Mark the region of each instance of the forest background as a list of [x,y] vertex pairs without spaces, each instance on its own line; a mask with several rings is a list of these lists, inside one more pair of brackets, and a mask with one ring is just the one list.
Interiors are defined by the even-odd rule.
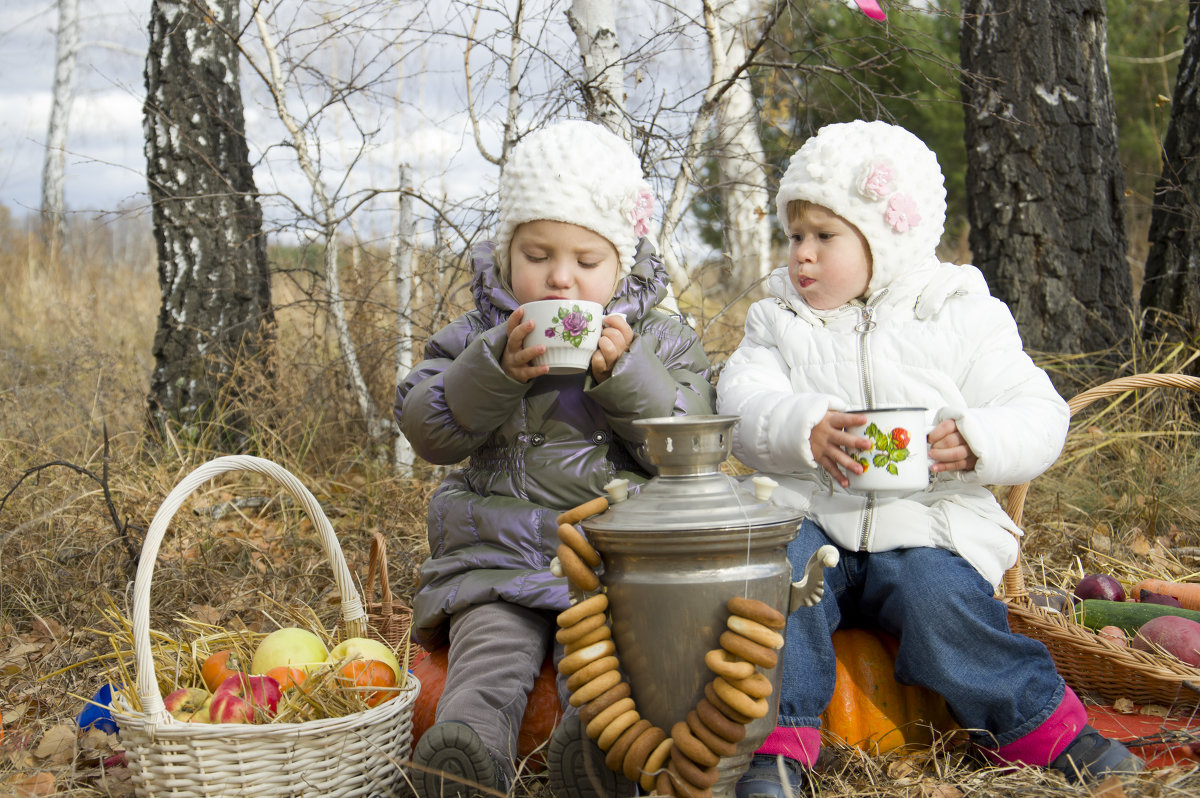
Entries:
[[[266,456],[294,471],[321,499],[356,573],[363,573],[369,538],[378,530],[391,541],[392,587],[402,600],[411,594],[413,569],[424,555],[424,503],[442,471],[411,459],[387,419],[393,385],[426,336],[466,307],[470,247],[487,237],[499,157],[518,135],[560,115],[581,116],[600,108],[561,3],[472,4],[428,4],[448,18],[414,15],[400,27],[380,27],[387,4],[309,4],[310,16],[281,3],[257,27],[246,4],[235,37],[242,93],[257,112],[244,135],[258,188],[229,194],[261,202],[261,233],[250,236],[266,261],[272,317],[269,353],[189,361],[188,368],[224,375],[225,385],[185,414],[156,412],[162,355],[163,262],[148,206],[36,215],[0,208],[0,708],[8,733],[0,773],[6,783],[48,773],[59,792],[121,794],[120,779],[97,765],[106,744],[77,740],[68,752],[43,745],[103,680],[107,638],[97,630],[109,601],[125,611],[141,538],[163,496],[194,466],[233,450]],[[746,65],[769,190],[803,137],[826,122],[862,117],[896,120],[930,143],[946,171],[951,209],[942,250],[948,260],[971,262],[959,2],[885,3],[886,24],[870,22],[848,3],[808,0],[774,6],[770,33],[755,40]],[[1085,570],[1108,570],[1128,581],[1143,575],[1194,579],[1199,538],[1195,409],[1183,398],[1141,397],[1076,430],[1047,490],[1032,494],[1025,552],[1039,581],[1066,584]],[[677,299],[717,364],[738,344],[745,307],[759,295],[758,274],[733,257],[716,127],[696,125],[718,73],[707,54],[705,4],[653,5],[648,18],[621,10],[625,109],[664,212],[678,213],[668,255],[687,278],[676,282]],[[235,477],[212,485],[180,516],[156,568],[154,622],[169,628],[180,614],[257,629],[268,621],[271,596],[299,601],[332,618],[330,581],[310,527],[271,485]],[[1119,146],[1129,318],[1136,320],[1155,189],[1191,4],[1161,0],[1108,0],[1105,44]],[[404,94],[415,63],[460,77],[459,140],[477,148],[477,192],[458,192],[460,175],[410,172],[392,112],[419,113],[422,99]],[[1067,394],[1117,374],[1195,369],[1195,338],[1131,336],[1110,350],[1080,352],[1030,347]],[[938,788],[997,795],[1031,787],[991,772],[977,785],[979,763],[930,776]],[[842,794],[870,793],[874,764],[854,762]],[[774,232],[766,264],[783,263],[783,237]],[[1163,794],[1185,789],[1166,776],[1147,787]],[[389,112],[364,115],[351,99]],[[397,279],[398,262],[406,259],[411,281]],[[699,148],[689,152],[689,135],[700,127]],[[311,153],[312,180],[298,155]],[[524,87],[513,108],[508,86]],[[380,177],[380,158],[398,173]]]

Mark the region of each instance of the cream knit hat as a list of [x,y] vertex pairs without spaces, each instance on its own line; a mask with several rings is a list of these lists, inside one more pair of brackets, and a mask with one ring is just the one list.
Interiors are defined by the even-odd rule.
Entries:
[[513,148],[500,176],[498,220],[494,257],[504,284],[511,284],[509,249],[515,229],[522,223],[540,220],[559,221],[585,227],[613,243],[620,258],[619,278],[630,272],[640,238],[648,234],[655,201],[649,185],[644,179],[639,161],[627,142],[600,125],[573,119],[560,122],[529,134]]
[[788,204],[794,200],[805,200],[828,208],[857,227],[871,247],[873,271],[867,294],[889,285],[895,278],[935,257],[945,224],[946,198],[943,175],[934,153],[917,137],[901,127],[879,121],[829,124],[810,137],[791,159],[777,192],[777,216],[786,233]]

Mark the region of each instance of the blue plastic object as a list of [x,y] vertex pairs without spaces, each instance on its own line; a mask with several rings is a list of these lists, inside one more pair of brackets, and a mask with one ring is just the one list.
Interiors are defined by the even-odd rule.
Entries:
[[118,727],[111,713],[112,694],[113,688],[111,684],[104,684],[96,693],[77,717],[77,724],[82,731],[91,727],[107,733],[117,733]]

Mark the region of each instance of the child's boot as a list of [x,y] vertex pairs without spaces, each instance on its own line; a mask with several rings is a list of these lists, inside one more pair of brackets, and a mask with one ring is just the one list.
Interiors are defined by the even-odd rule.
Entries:
[[507,791],[509,779],[500,763],[494,759],[477,733],[468,725],[455,720],[434,724],[421,737],[412,754],[412,777],[418,798],[465,798],[483,794],[480,787],[501,792]]
[[553,733],[547,752],[547,760],[551,793],[558,798],[623,798],[636,795],[636,786],[622,775],[615,773],[606,766],[604,752],[585,734],[578,714],[563,719]]
[[735,786],[735,798],[786,798],[803,794],[808,785],[808,768],[799,761],[782,755],[766,754],[755,754],[752,758],[750,766]]
[[1099,782],[1111,775],[1138,773],[1144,768],[1143,760],[1134,755],[1122,742],[1104,737],[1090,725],[1085,725],[1079,735],[1048,766],[1063,773],[1069,782]]

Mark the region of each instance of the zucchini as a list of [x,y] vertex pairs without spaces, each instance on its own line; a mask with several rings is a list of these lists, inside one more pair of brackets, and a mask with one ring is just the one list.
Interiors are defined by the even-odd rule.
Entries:
[[1088,599],[1075,602],[1074,617],[1076,622],[1094,630],[1110,625],[1119,627],[1132,636],[1142,624],[1156,617],[1167,615],[1173,615],[1200,622],[1200,611],[1147,603],[1110,601],[1101,599]]

